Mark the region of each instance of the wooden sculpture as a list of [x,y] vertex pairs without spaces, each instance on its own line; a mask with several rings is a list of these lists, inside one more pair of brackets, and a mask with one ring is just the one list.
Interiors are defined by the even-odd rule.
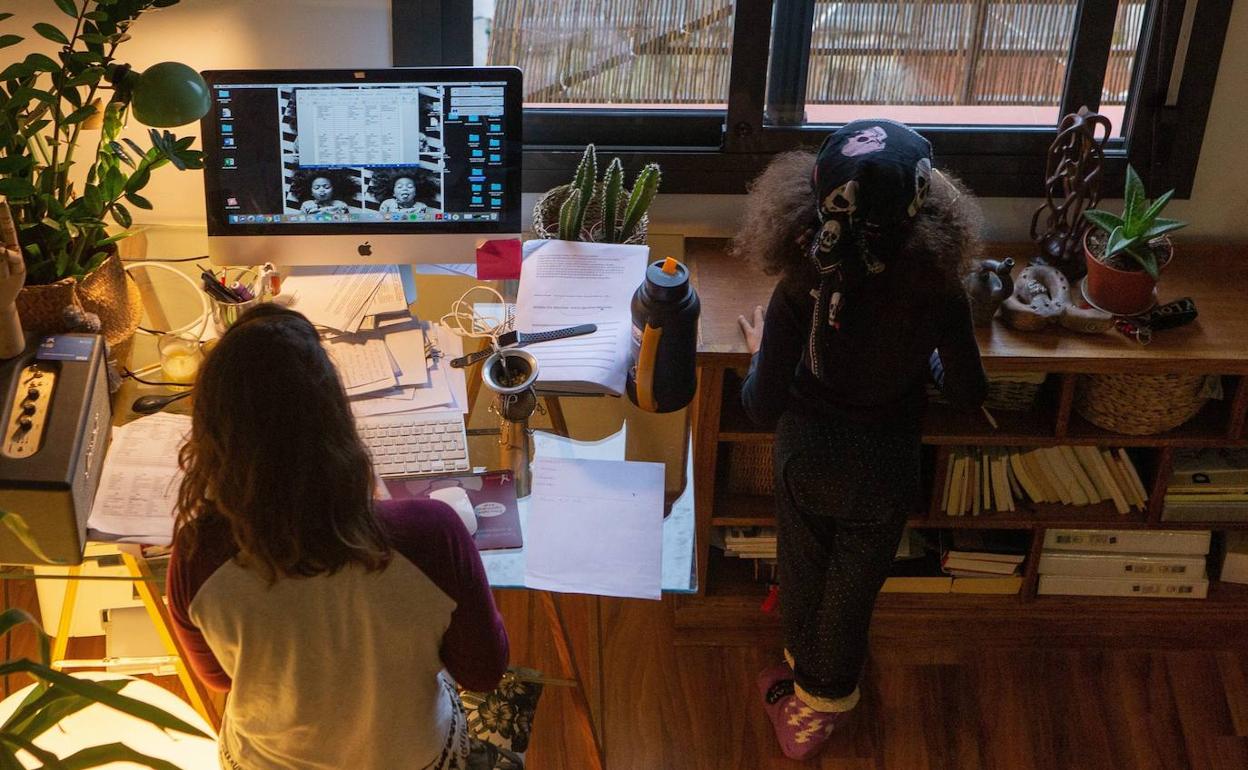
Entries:
[[1065,328],[1084,333],[1101,333],[1113,327],[1113,315],[1077,304],[1071,300],[1069,281],[1057,268],[1043,265],[1033,265],[1021,270],[1014,284],[1014,293],[1001,304],[1002,319],[1011,327],[1023,331],[1032,331],[1042,329],[1053,324],[1059,324]]
[[[1112,131],[1112,123],[1102,115],[1081,107],[1079,111],[1065,116],[1058,127],[1058,134],[1048,151],[1045,188],[1046,201],[1034,213],[1030,230],[1031,238],[1038,244],[1039,254],[1036,263],[1057,267],[1071,282],[1080,278],[1087,272],[1081,242],[1090,224],[1083,216],[1083,211],[1096,205],[1099,200],[1105,144]],[[1044,231],[1040,232],[1042,216]]]

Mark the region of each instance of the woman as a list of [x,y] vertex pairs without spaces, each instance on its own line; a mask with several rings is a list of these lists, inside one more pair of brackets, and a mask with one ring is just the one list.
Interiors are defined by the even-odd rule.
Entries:
[[779,157],[754,184],[734,253],[782,275],[765,315],[756,307],[753,322],[739,319],[754,359],[742,391],[745,408],[755,422],[776,428],[775,460],[780,598],[787,664],[767,669],[758,678],[766,709],[785,755],[799,759],[814,755],[857,703],[874,599],[885,578],[908,514],[920,509],[920,427],[926,379],[943,366],[943,389],[952,402],[973,408],[983,402],[986,385],[960,275],[976,246],[977,211],[969,194],[932,169],[929,142],[905,126],[885,119],[853,122],[828,137],[817,157],[799,152]]
[[461,768],[470,746],[452,678],[470,690],[491,690],[507,667],[508,641],[474,544],[457,515],[445,504],[428,501],[374,502],[372,462],[359,440],[341,383],[311,324],[300,314],[265,303],[245,314],[221,339],[205,362],[196,385],[192,431],[178,458],[185,475],[179,491],[168,590],[174,625],[196,673],[208,687],[230,692],[220,736],[221,765],[228,768]]

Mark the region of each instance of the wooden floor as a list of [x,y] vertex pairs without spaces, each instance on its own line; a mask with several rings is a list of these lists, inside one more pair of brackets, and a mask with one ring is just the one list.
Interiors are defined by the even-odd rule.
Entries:
[[[670,599],[662,603],[563,597],[563,605],[585,668],[601,676],[601,687],[589,686],[591,703],[603,725],[609,770],[751,770],[767,768],[1027,769],[1068,768],[1175,768],[1243,770],[1248,767],[1248,650],[977,649],[972,639],[961,649],[933,650],[921,646],[873,650],[857,716],[815,762],[790,762],[779,753],[754,686],[756,672],[779,659],[775,643],[681,646],[672,625]],[[529,766],[535,770],[579,770],[586,767],[585,751],[570,728],[573,702],[564,688],[547,688],[537,715]],[[525,593],[505,592],[499,596],[513,640],[513,661],[537,665],[557,674],[547,630]],[[595,633],[603,640],[600,658],[580,644]]]
[[[1245,770],[1248,766],[1248,645],[1236,650],[1003,649],[977,645],[972,634],[958,649],[932,649],[917,628],[913,644],[903,646],[891,634],[888,649],[873,649],[857,715],[817,759],[803,764],[786,760],[778,751],[754,686],[756,672],[780,659],[772,623],[761,624],[757,639],[735,633],[728,644],[686,644],[673,625],[673,599],[649,602],[565,596],[557,598],[571,632],[573,649],[587,682],[587,695],[603,734],[608,770],[757,770],[810,768],[922,770],[929,767],[955,770],[1140,769]],[[589,750],[576,730],[570,688],[550,686],[542,696],[528,758],[531,770],[584,770]],[[549,626],[531,592],[503,591],[497,594],[512,640],[512,661],[560,677]],[[9,605],[34,607],[28,582],[9,583]],[[100,654],[98,640],[74,640],[70,656]],[[34,640],[19,630],[9,653],[22,655]],[[175,678],[158,680],[177,691]]]

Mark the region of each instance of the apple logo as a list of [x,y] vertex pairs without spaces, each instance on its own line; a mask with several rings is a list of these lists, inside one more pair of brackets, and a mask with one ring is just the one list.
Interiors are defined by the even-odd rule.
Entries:
[[371,256],[372,252],[372,248],[370,243],[367,241],[358,246],[357,249],[358,254],[363,257]]

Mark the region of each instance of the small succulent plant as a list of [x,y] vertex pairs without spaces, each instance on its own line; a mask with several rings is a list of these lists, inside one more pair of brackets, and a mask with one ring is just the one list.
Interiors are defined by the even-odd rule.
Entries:
[[1163,235],[1186,226],[1186,222],[1158,216],[1174,194],[1172,189],[1150,202],[1146,199],[1143,184],[1133,167],[1128,164],[1124,197],[1124,208],[1121,216],[1103,210],[1095,209],[1084,212],[1084,216],[1095,226],[1104,231],[1107,236],[1102,260],[1106,260],[1118,254],[1127,254],[1155,279],[1159,278],[1160,266],[1155,252],[1150,246],[1151,242]]
[[625,194],[623,166],[618,158],[612,160],[599,182],[596,148],[591,143],[586,148],[572,181],[571,191],[559,209],[558,228],[559,237],[564,240],[577,240],[585,225],[586,213],[596,199],[602,205],[602,241],[610,243],[623,243],[633,236],[657,193],[661,178],[661,171],[657,164],[648,164],[638,174],[625,204],[622,220],[619,211],[621,197]]

